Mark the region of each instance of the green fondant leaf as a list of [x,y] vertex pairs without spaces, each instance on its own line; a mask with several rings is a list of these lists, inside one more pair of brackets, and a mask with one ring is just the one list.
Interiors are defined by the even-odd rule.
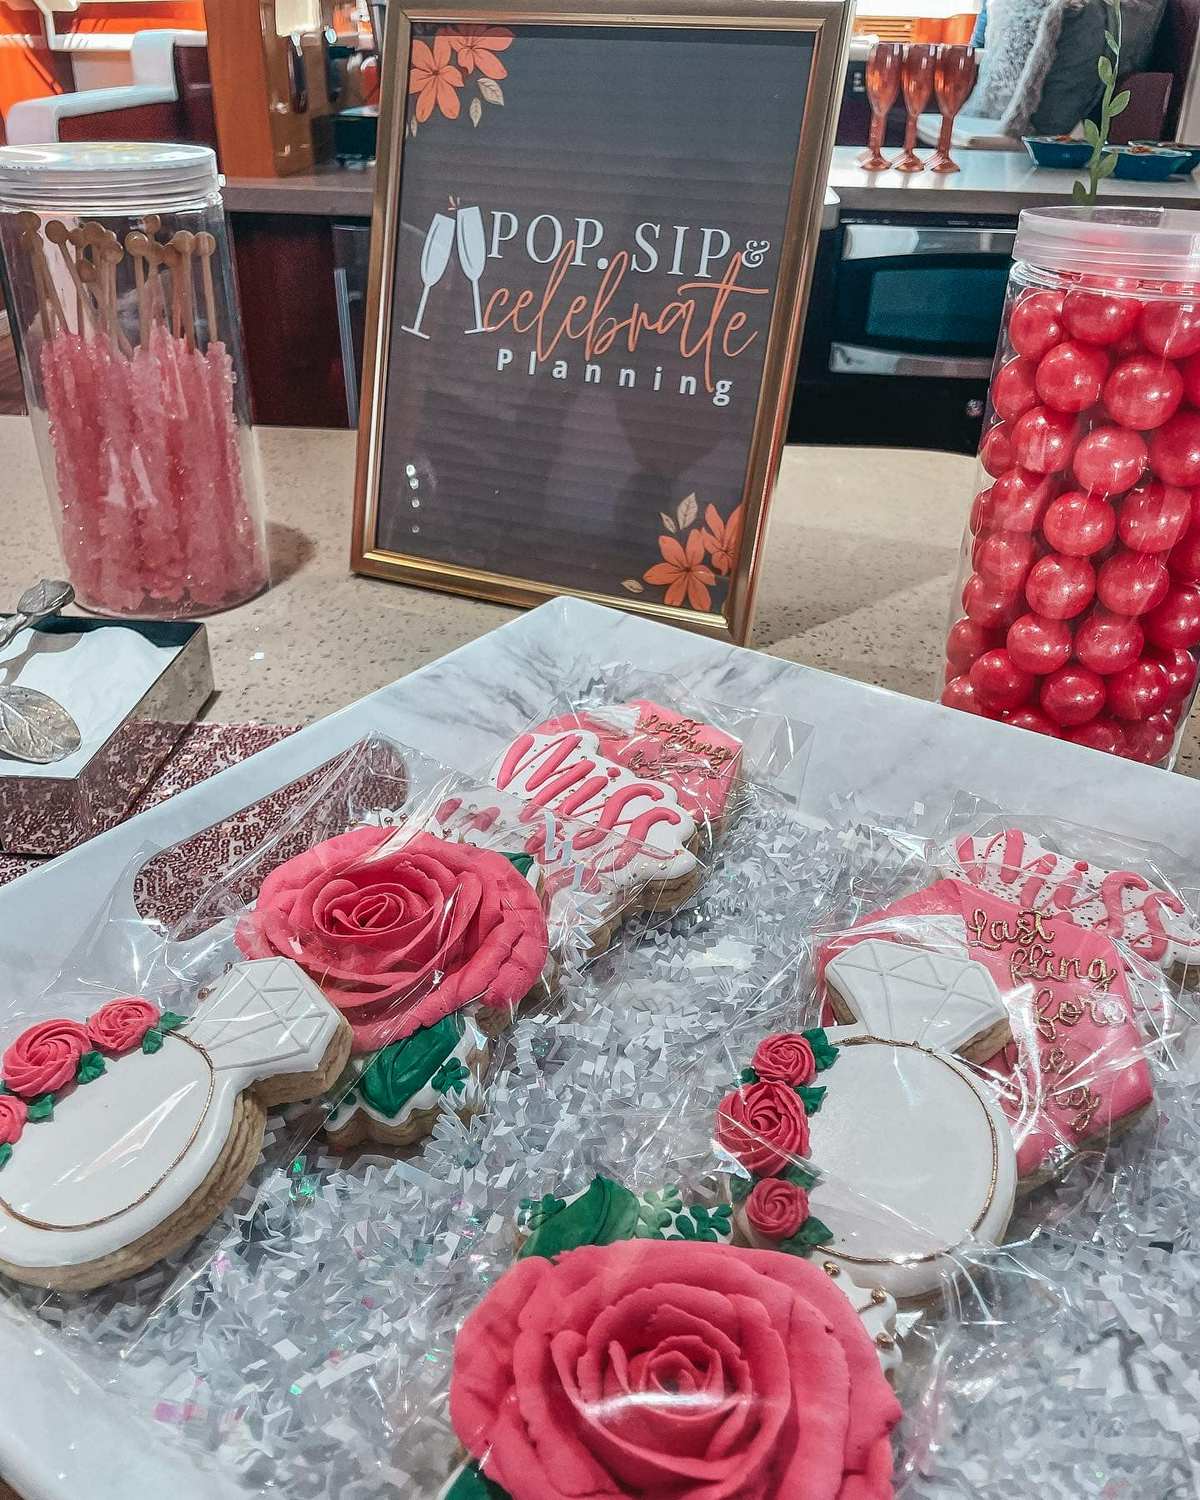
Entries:
[[143,1037],[141,1046],[145,1054],[153,1054],[160,1050],[163,1044],[163,1033],[157,1027],[151,1027]]
[[421,1028],[405,1039],[385,1047],[373,1057],[361,1076],[359,1085],[364,1102],[388,1118],[398,1116],[411,1097],[432,1080],[460,1042],[463,1034],[463,1020],[457,1013],[452,1013],[433,1025]]
[[744,1067],[739,1074],[739,1081],[743,1084],[753,1084],[759,1082],[759,1076],[755,1070],[751,1067]]
[[11,1091],[5,1083],[0,1079],[0,1095],[11,1093]]
[[536,1230],[550,1217],[565,1208],[565,1200],[548,1194],[537,1200],[526,1198],[521,1200],[519,1212],[517,1218],[520,1227],[527,1230]]
[[471,1076],[470,1071],[462,1062],[455,1058],[450,1058],[436,1071],[431,1080],[432,1087],[440,1094],[463,1091]]
[[812,1115],[819,1111],[827,1091],[824,1086],[799,1086],[795,1091],[799,1096],[807,1114]]
[[675,1219],[675,1227],[680,1239],[713,1242],[728,1236],[733,1206],[726,1204],[712,1208],[702,1205],[694,1204]]
[[11,1144],[4,1143],[0,1145],[0,1170],[4,1167],[11,1158],[13,1149]]
[[639,1213],[639,1200],[630,1190],[606,1178],[597,1176],[581,1196],[548,1219],[534,1231],[520,1251],[521,1257],[536,1255],[550,1258],[564,1251],[586,1245],[604,1245],[635,1237]]
[[105,1058],[97,1051],[88,1051],[81,1056],[76,1073],[76,1080],[81,1084],[86,1084],[100,1077],[106,1070]]
[[828,1041],[827,1034],[824,1028],[812,1028],[801,1033],[812,1049],[817,1070],[822,1071],[830,1067],[836,1059],[839,1049]]
[[834,1237],[832,1231],[816,1217],[809,1216],[795,1235],[780,1244],[782,1249],[802,1254],[818,1246],[830,1242]]
[[165,1033],[176,1030],[187,1021],[187,1017],[174,1012],[166,1011],[161,1016],[158,1023],[158,1029]]
[[731,1193],[734,1203],[740,1204],[750,1195],[755,1184],[753,1179],[734,1177],[731,1182]]
[[521,876],[527,876],[534,865],[534,858],[530,854],[504,852],[503,857],[511,863]]
[[793,1163],[789,1165],[781,1175],[786,1180],[798,1186],[807,1191],[814,1187],[819,1179],[816,1173]]
[[27,1117],[30,1122],[40,1122],[47,1121],[53,1118],[54,1106],[54,1097],[53,1093],[46,1093],[29,1103]]
[[445,1500],[510,1500],[508,1494],[481,1472],[477,1464],[472,1461],[464,1466],[446,1493]]

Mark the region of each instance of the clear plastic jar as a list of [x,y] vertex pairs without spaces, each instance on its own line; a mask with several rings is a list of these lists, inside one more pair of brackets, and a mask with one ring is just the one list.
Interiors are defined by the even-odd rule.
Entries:
[[991,383],[976,495],[966,533],[947,644],[943,703],[1149,764],[1172,765],[1196,688],[1200,631],[1200,218],[1183,209],[1030,209],[1021,215],[1004,317]]
[[190,145],[65,143],[0,150],[0,236],[26,393],[64,561],[81,604],[100,613],[172,618],[209,614],[251,598],[269,583],[264,518],[248,416],[238,305],[213,151]]

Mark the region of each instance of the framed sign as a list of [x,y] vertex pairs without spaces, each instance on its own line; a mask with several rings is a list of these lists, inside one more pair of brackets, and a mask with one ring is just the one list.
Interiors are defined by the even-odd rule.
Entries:
[[741,641],[749,629],[767,509],[783,440],[848,42],[852,7],[837,0],[718,0],[706,7],[655,0],[636,14],[598,11],[595,0],[562,0],[555,12],[431,1],[389,12],[356,484],[353,565],[356,571],[508,603],[527,605],[568,592]]

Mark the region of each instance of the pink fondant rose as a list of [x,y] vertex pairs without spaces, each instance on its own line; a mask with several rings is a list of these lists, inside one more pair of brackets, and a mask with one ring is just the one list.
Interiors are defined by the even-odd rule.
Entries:
[[30,1098],[59,1089],[74,1079],[79,1060],[90,1045],[87,1030],[77,1022],[54,1018],[37,1024],[24,1031],[6,1050],[0,1070],[5,1083],[12,1092]]
[[765,1038],[759,1045],[750,1064],[761,1079],[799,1086],[807,1085],[815,1078],[817,1070],[812,1047],[802,1034],[779,1033]]
[[746,1200],[744,1207],[747,1220],[752,1228],[765,1238],[784,1240],[797,1233],[809,1215],[809,1202],[807,1192],[794,1183],[778,1178],[764,1178],[756,1183]]
[[519,1262],[500,1279],[464,1323],[456,1344],[449,1404],[455,1433],[487,1474],[514,1500],[777,1500],[888,1500],[892,1496],[890,1432],[901,1414],[870,1340],[845,1296],[823,1271],[792,1255],[694,1242],[637,1240],[575,1249],[550,1260],[536,1256]]
[[27,1116],[27,1107],[24,1101],[12,1094],[0,1094],[0,1145],[11,1145],[16,1143],[22,1132]]
[[94,1047],[108,1052],[120,1054],[139,1046],[148,1031],[159,1023],[160,1015],[158,1007],[149,1001],[139,997],[129,997],[110,1002],[89,1019],[87,1026],[88,1035]]
[[807,1156],[809,1151],[809,1123],[803,1104],[791,1086],[771,1081],[761,1081],[738,1088],[726,1097],[718,1107],[716,1132],[718,1142],[754,1174],[768,1176],[780,1172],[795,1159]]
[[537,891],[503,854],[446,842],[424,832],[411,837],[388,828],[364,827],[325,841],[279,866],[263,883],[255,907],[239,924],[235,941],[249,959],[281,955],[299,963],[351,1022],[357,1052],[372,1051],[432,1024],[470,1002],[505,1008],[524,998],[540,975],[548,954],[547,920]]

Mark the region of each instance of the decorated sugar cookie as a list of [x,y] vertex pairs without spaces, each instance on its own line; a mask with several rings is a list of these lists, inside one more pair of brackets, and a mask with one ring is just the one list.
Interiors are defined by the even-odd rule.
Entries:
[[743,1166],[749,1178],[735,1179],[736,1227],[741,1241],[829,1259],[861,1287],[881,1286],[898,1299],[922,1299],[938,1293],[954,1270],[953,1253],[975,1242],[998,1243],[1012,1214],[1017,1172],[1011,1133],[988,1085],[959,1060],[1008,1036],[1005,1007],[985,966],[974,961],[868,938],[830,960],[824,975],[842,1026],[764,1039],[735,1091],[717,1109],[716,1140]]
[[268,1106],[314,1097],[326,1089],[345,1065],[351,1042],[349,1026],[296,964],[278,958],[235,965],[189,1020],[138,998],[113,1001],[83,1023],[61,1020],[39,1022],[9,1044],[0,1066],[6,1092],[0,1096],[0,1237],[0,1269],[21,1282],[69,1290],[90,1289],[142,1270],[185,1245],[209,1225],[238,1191],[260,1156]]
[[1139,955],[1167,970],[1200,964],[1200,923],[1177,896],[1154,885],[1134,870],[1113,870],[1056,853],[1016,828],[987,837],[962,836],[956,843],[957,873],[991,894],[1042,914],[1067,916],[1078,925],[1128,943]]
[[538,1500],[569,1495],[638,1500],[660,1495],[685,1500],[724,1495],[757,1500],[889,1500],[893,1493],[890,1434],[901,1413],[883,1372],[899,1359],[892,1331],[896,1305],[881,1292],[862,1293],[833,1266],[810,1265],[789,1256],[728,1245],[728,1215],[685,1204],[676,1188],[639,1196],[606,1178],[596,1178],[584,1193],[527,1204],[522,1217],[529,1234],[518,1260],[467,1318],[456,1342],[450,1397],[450,1421],[470,1458],[452,1474],[439,1500]]
[[276,868],[263,883],[254,907],[239,923],[235,940],[246,957],[287,956],[298,963],[351,1022],[355,1053],[371,1053],[470,1004],[478,1005],[480,1024],[491,1033],[506,1025],[514,1009],[539,984],[549,953],[547,922],[536,869],[527,855],[510,856],[402,828],[369,826],[324,841]]
[[354,1058],[337,1085],[325,1124],[326,1136],[335,1149],[346,1149],[369,1141],[399,1146],[411,1145],[429,1134],[442,1110],[450,1110],[464,1120],[480,1108],[489,1053],[488,1039],[467,1012],[459,1010],[366,1058]]
[[835,952],[865,938],[928,941],[983,963],[1006,1001],[1016,1039],[983,1059],[1017,1138],[1019,1172],[1024,1187],[1031,1187],[1051,1174],[1060,1163],[1081,1149],[1102,1145],[1136,1123],[1153,1104],[1153,1088],[1137,1026],[1126,966],[1114,944],[1099,931],[1081,927],[1065,915],[1015,906],[966,881],[948,879],[893,902],[838,939],[828,951]]

